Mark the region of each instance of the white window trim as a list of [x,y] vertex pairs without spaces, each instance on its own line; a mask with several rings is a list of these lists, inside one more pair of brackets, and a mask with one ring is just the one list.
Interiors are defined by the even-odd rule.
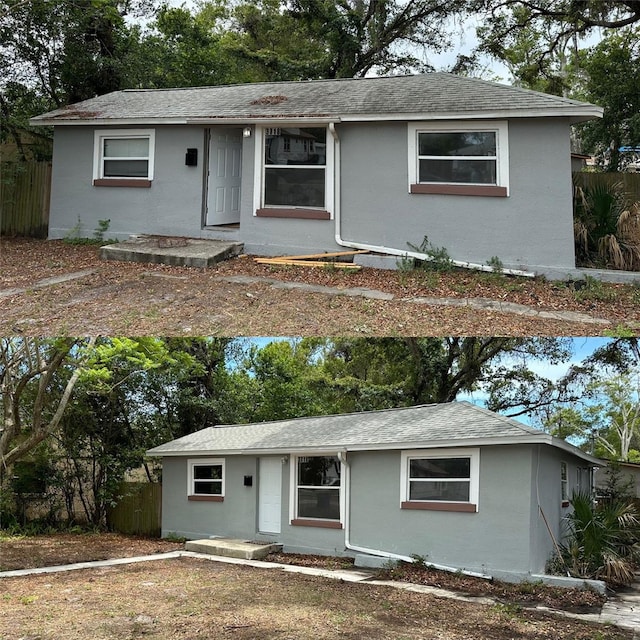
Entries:
[[[479,507],[479,484],[480,448],[452,448],[450,449],[435,449],[407,450],[401,452],[401,480],[400,485],[401,489],[400,504],[407,502],[417,503],[428,502],[441,502],[444,504],[472,504],[476,505],[476,512]],[[413,459],[430,459],[443,458],[470,458],[470,475],[469,502],[453,501],[426,501],[410,500],[409,495],[409,461]]]
[[340,477],[341,483],[339,489],[340,519],[336,520],[324,518],[316,518],[302,517],[298,516],[298,501],[297,497],[298,491],[297,479],[298,459],[301,457],[316,457],[333,456],[338,457],[338,451],[304,453],[291,456],[290,465],[290,480],[289,484],[290,488],[289,497],[289,521],[290,525],[294,520],[299,520],[325,522],[337,522],[344,523],[346,502],[345,497],[345,467],[343,462],[340,462]]
[[[188,497],[193,496],[206,496],[225,497],[225,491],[226,474],[225,465],[225,458],[202,458],[200,459],[190,459],[187,461],[188,465],[188,476],[187,493]],[[194,480],[194,468],[198,466],[210,466],[213,465],[220,465],[222,469],[221,494],[209,494],[195,493]]]
[[[155,140],[155,129],[100,129],[94,131],[94,143],[93,180],[142,180],[149,181],[153,180],[154,174]],[[116,177],[104,176],[104,159],[103,152],[105,139],[131,139],[134,138],[147,138],[149,142],[148,173],[147,177]]]
[[333,216],[335,187],[334,171],[335,163],[335,142],[327,125],[307,125],[299,123],[278,123],[278,128],[307,126],[315,128],[326,128],[326,162],[324,166],[325,170],[325,208],[304,206],[282,205],[264,205],[264,186],[265,166],[264,159],[266,135],[265,130],[274,128],[271,126],[255,126],[254,181],[254,190],[253,215],[256,216],[257,209],[299,209],[325,211],[330,212],[330,220]]
[[[508,121],[492,121],[488,122],[472,121],[459,121],[452,122],[430,121],[426,122],[408,122],[408,160],[409,192],[411,192],[411,185],[419,184],[418,133],[427,132],[457,133],[470,131],[487,132],[496,132],[496,185],[489,185],[482,183],[456,183],[438,182],[421,184],[436,184],[462,186],[497,186],[506,188],[509,195],[509,160]],[[460,159],[469,159],[466,156]]]
[[569,491],[570,487],[569,476],[569,469],[567,461],[561,461],[560,466],[560,476],[561,498],[561,503],[563,507],[568,506],[569,504]]

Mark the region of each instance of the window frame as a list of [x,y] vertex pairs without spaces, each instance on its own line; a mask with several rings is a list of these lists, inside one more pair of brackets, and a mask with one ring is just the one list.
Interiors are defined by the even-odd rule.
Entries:
[[561,507],[568,507],[570,503],[569,500],[569,476],[568,463],[564,460],[560,462],[560,479],[561,501]]
[[[94,135],[93,186],[119,186],[150,187],[154,178],[155,136],[155,129],[96,129]],[[148,157],[137,157],[128,159],[148,160],[147,176],[104,176],[104,169],[105,158],[104,151],[104,144],[106,140],[129,140],[132,139],[147,139],[149,144],[148,149]]]
[[[187,494],[188,500],[193,501],[200,501],[223,502],[225,495],[226,471],[224,458],[200,458],[196,459],[190,459],[187,461],[188,471]],[[221,466],[221,494],[204,494],[195,492],[195,482],[197,481],[194,476],[194,468],[203,466]],[[216,479],[212,482],[218,482]]]
[[[324,123],[292,123],[282,122],[276,127],[269,125],[255,126],[254,182],[254,216],[259,217],[291,218],[325,220],[333,219],[333,208],[335,184],[334,175],[334,161],[335,155],[334,140],[328,125]],[[325,177],[324,194],[324,207],[316,207],[301,205],[265,205],[266,167],[278,168],[282,165],[267,165],[265,161],[265,152],[266,138],[269,131],[273,129],[286,129],[288,128],[322,128],[326,130],[325,164],[316,166],[304,165],[291,165],[291,168],[298,168],[323,169]]]
[[[451,448],[449,449],[435,449],[407,450],[401,452],[400,509],[472,512],[477,512],[479,507],[480,448]],[[469,485],[469,501],[432,500],[410,500],[410,461],[417,459],[440,459],[448,458],[454,459],[465,458],[470,459]]]
[[[345,465],[336,451],[328,451],[326,452],[300,453],[291,456],[290,465],[290,492],[289,511],[290,517],[289,521],[291,526],[302,526],[337,529],[342,529],[345,515]],[[308,487],[315,488],[331,489],[339,492],[339,519],[320,518],[316,518],[298,515],[298,489],[307,487],[307,485],[298,485],[298,462],[300,458],[306,458],[310,457],[337,457],[340,464],[340,485],[337,487]]]
[[[412,122],[408,123],[408,172],[409,180],[408,189],[410,194],[430,194],[509,197],[509,160],[508,121],[500,121],[456,121]],[[476,183],[442,182],[419,182],[419,164],[421,158],[426,158],[431,156],[420,156],[418,138],[420,133],[464,133],[467,132],[492,132],[496,134],[496,184]],[[489,158],[480,156],[476,157],[465,156],[461,157],[451,156],[450,159],[471,160],[480,160]]]

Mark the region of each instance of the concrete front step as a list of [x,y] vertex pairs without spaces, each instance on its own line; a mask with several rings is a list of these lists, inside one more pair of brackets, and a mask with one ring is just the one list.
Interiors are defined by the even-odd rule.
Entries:
[[269,553],[281,551],[283,545],[272,543],[254,543],[237,539],[217,538],[211,539],[193,540],[185,543],[185,550],[195,552],[213,555],[251,560],[257,560],[265,558]]
[[202,268],[210,267],[217,263],[235,257],[243,251],[243,243],[215,240],[211,240],[157,236],[139,236],[126,241],[101,247],[100,253],[101,259],[161,264]]

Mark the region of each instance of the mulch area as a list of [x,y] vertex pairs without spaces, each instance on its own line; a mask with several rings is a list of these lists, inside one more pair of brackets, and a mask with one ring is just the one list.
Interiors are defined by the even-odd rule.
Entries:
[[[0,301],[7,308],[5,334],[15,327],[19,333],[41,332],[45,326],[53,332],[107,333],[126,330],[132,333],[212,333],[230,335],[327,335],[331,334],[482,335],[486,334],[517,335],[601,335],[606,330],[637,330],[640,325],[640,288],[633,285],[604,284],[592,292],[575,283],[560,283],[459,270],[454,272],[392,271],[364,268],[359,271],[256,264],[250,257],[238,257],[208,270],[99,260],[97,246],[6,237],[0,241],[0,290],[25,287],[29,293]],[[484,298],[521,304],[537,310],[578,312],[610,321],[610,326],[517,316],[513,314],[414,304],[405,301],[420,297],[469,299]],[[226,284],[222,279],[236,274],[341,288],[369,288],[393,294],[397,299],[389,302],[349,298],[333,299],[297,291],[275,291],[267,283],[243,286]],[[95,274],[80,280],[35,291],[29,289],[37,280],[92,268]]]
[[[547,586],[540,583],[527,582],[516,584],[467,576],[459,572],[453,573],[434,569],[419,563],[413,564],[401,563],[395,567],[376,571],[376,578],[384,580],[393,580],[431,586],[472,596],[493,598],[501,602],[525,606],[540,605],[551,608],[579,613],[594,613],[600,610],[605,600],[604,596],[592,591]],[[353,568],[353,560],[349,558],[327,557],[314,555],[279,553],[271,553],[268,558],[278,563],[332,569],[346,569]]]

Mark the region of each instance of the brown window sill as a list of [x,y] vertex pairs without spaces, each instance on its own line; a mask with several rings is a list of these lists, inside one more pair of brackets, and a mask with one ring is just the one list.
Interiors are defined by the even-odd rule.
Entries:
[[341,529],[343,528],[341,523],[336,521],[330,521],[307,519],[295,519],[291,521],[291,526],[298,526],[317,527],[322,528]]
[[93,186],[108,187],[127,187],[146,188],[150,188],[153,182],[149,180],[143,180],[120,178],[108,179],[97,179],[93,180]]
[[256,210],[256,216],[261,217],[294,218],[303,219],[330,220],[330,212],[325,210],[296,208],[277,208],[261,208]]
[[413,502],[415,501],[406,501],[401,503],[401,509],[418,510],[432,510],[441,511],[464,512],[477,512],[477,505],[469,503],[457,503],[433,501]]
[[197,501],[218,502],[224,502],[224,496],[212,495],[189,495],[188,498],[189,501]]
[[505,187],[490,185],[472,185],[432,184],[412,184],[409,191],[413,194],[432,194],[455,195],[478,196],[501,197],[508,197],[507,188]]

